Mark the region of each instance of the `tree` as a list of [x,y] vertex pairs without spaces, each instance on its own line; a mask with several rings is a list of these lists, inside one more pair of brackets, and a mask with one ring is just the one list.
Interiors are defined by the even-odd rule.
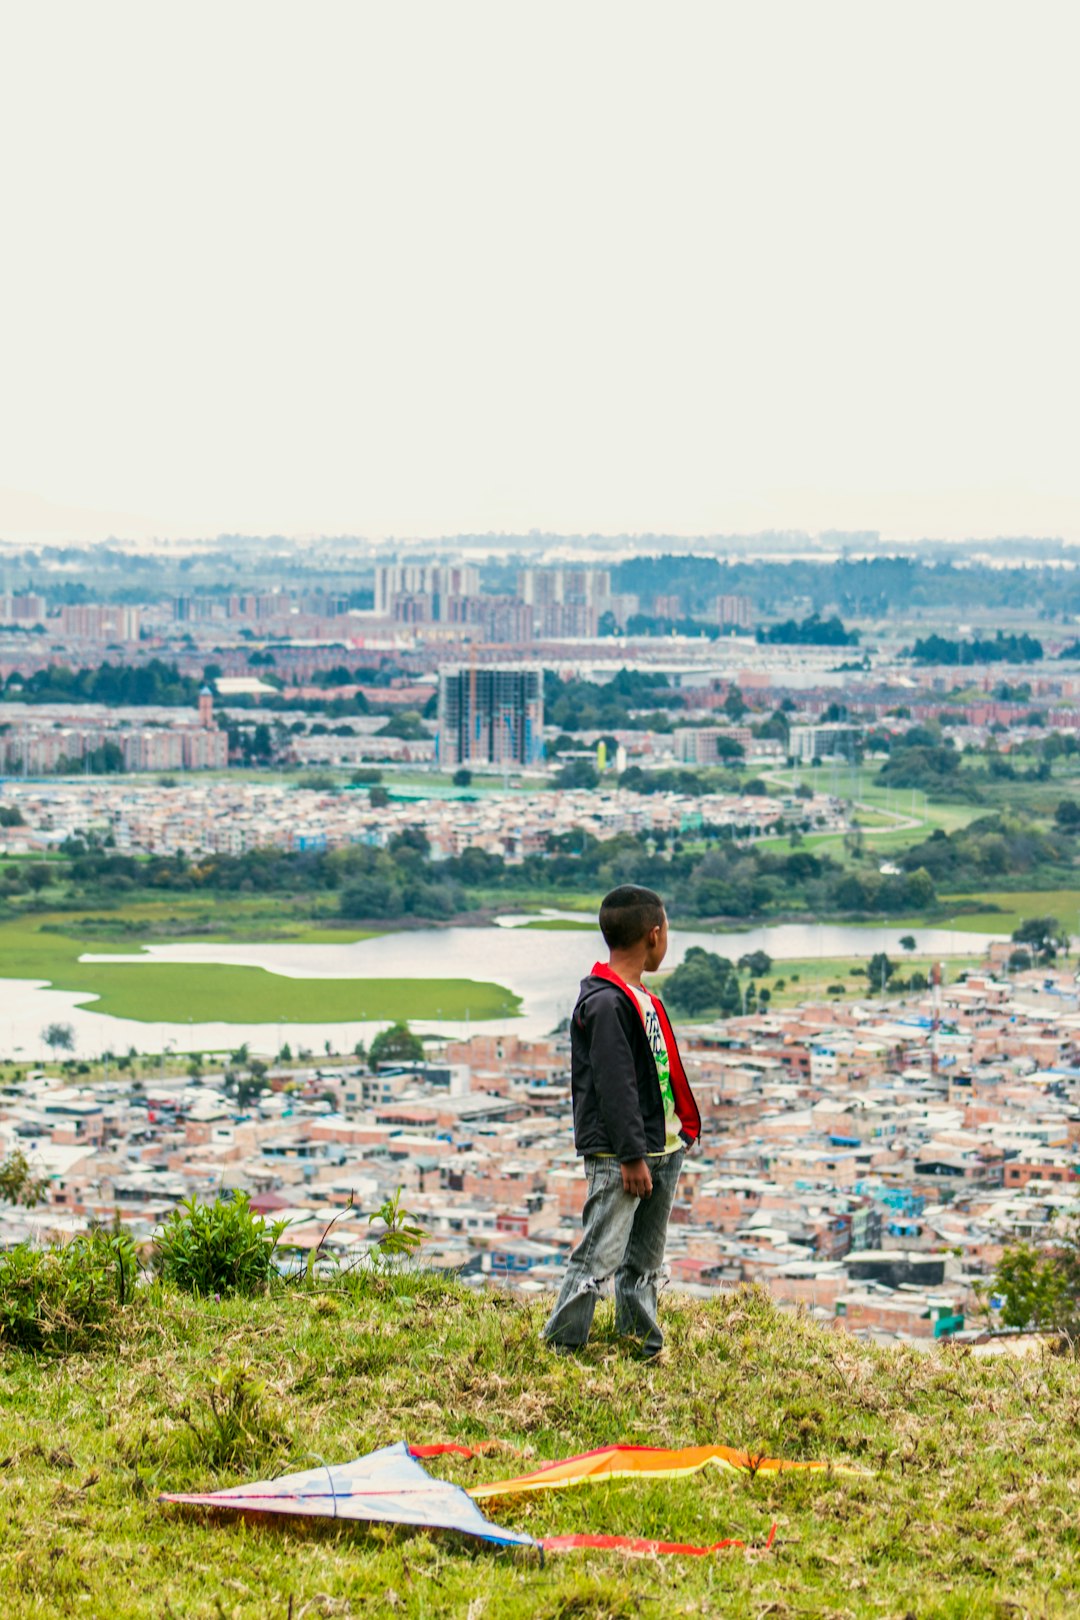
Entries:
[[738,965],[740,969],[748,972],[751,976],[756,978],[761,977],[770,972],[772,965],[772,958],[763,950],[759,949],[746,954],[739,958]]
[[369,799],[371,807],[380,809],[388,807],[390,803],[390,795],[386,788],[377,785],[370,788]]
[[36,1178],[32,1175],[26,1155],[16,1149],[0,1162],[0,1201],[32,1207],[41,1201],[47,1185],[46,1180]]
[[1073,1224],[1061,1246],[1053,1250],[1040,1250],[1027,1243],[1021,1243],[1004,1251],[994,1279],[994,1290],[1003,1297],[1001,1316],[1004,1325],[1019,1328],[1056,1326],[1073,1329],[1080,1303],[1080,1254],[1077,1247],[1077,1227]]
[[251,1075],[240,1079],[237,1084],[236,1091],[237,1107],[242,1110],[247,1109],[266,1089],[266,1082],[264,1078]]
[[460,787],[469,787],[472,781],[472,771],[465,767],[461,767],[454,772],[452,780],[454,785]]
[[391,717],[375,734],[380,737],[394,738],[409,741],[417,741],[426,740],[430,735],[418,711],[405,711]]
[[737,683],[732,682],[725,696],[723,707],[726,715],[733,721],[739,721],[747,711],[746,705]]
[[72,1024],[55,1022],[46,1026],[41,1033],[41,1038],[53,1053],[54,1057],[61,1051],[73,1052],[75,1045],[75,1036]]
[[1061,932],[1061,926],[1056,916],[1026,918],[1014,931],[1011,937],[1015,944],[1032,946],[1037,952],[1044,956],[1052,956],[1054,952],[1054,942]]
[[723,1017],[735,1016],[742,1011],[742,994],[735,968],[729,959],[695,946],[687,950],[684,960],[667,979],[664,988],[665,999],[690,1016],[698,1016],[713,1011]]
[[407,1022],[398,1021],[376,1035],[372,1041],[368,1057],[369,1067],[373,1073],[384,1063],[410,1063],[422,1061],[424,1056],[423,1041],[412,1033]]
[[878,952],[871,957],[867,971],[870,989],[883,991],[889,980],[895,972],[895,966],[884,952]]
[[916,948],[916,941],[914,936],[909,934],[901,937],[899,942],[902,949],[906,952],[913,952]]
[[594,789],[599,781],[599,774],[595,766],[590,760],[576,759],[567,762],[558,772],[555,779],[556,786],[565,789]]

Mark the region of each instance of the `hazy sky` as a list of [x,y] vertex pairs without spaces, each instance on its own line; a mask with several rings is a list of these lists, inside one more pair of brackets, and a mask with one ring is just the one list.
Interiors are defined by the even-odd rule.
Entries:
[[939,0],[662,3],[494,0],[131,3],[0,0],[0,487],[81,507],[139,513],[169,528],[424,534],[511,529],[702,532],[839,525],[907,534],[1065,533],[1080,540],[1080,254],[1077,229],[1080,5]]

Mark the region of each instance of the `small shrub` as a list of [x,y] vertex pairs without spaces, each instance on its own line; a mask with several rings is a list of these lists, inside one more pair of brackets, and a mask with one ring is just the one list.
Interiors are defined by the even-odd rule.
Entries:
[[369,1226],[377,1220],[383,1222],[384,1230],[375,1240],[372,1264],[385,1273],[391,1271],[399,1260],[408,1263],[416,1260],[426,1233],[423,1228],[415,1224],[410,1212],[401,1204],[401,1186],[392,1198],[387,1198],[377,1212],[369,1217]]
[[234,1293],[250,1295],[266,1291],[277,1274],[274,1262],[275,1252],[287,1222],[279,1221],[268,1226],[264,1218],[251,1211],[247,1194],[239,1193],[229,1200],[206,1205],[193,1198],[181,1204],[167,1219],[157,1237],[157,1263],[163,1280],[185,1291],[201,1295]]
[[77,1237],[67,1245],[38,1250],[22,1244],[0,1257],[0,1342],[34,1352],[64,1353],[88,1350],[107,1340],[118,1319],[118,1309],[130,1300],[136,1280],[136,1259],[130,1239],[124,1234],[96,1233]]
[[42,1200],[47,1183],[44,1179],[35,1177],[32,1173],[26,1156],[18,1149],[7,1155],[0,1164],[0,1200],[32,1207]]
[[214,1469],[254,1464],[287,1449],[288,1443],[273,1417],[264,1410],[265,1383],[248,1364],[225,1368],[213,1377],[204,1400],[194,1409],[189,1405],[181,1409],[179,1415],[193,1437],[196,1459]]

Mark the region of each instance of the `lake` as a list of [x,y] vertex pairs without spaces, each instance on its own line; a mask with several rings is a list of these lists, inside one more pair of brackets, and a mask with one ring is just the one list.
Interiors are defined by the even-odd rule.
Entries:
[[[506,916],[491,925],[393,933],[360,941],[325,944],[154,943],[141,953],[86,953],[82,960],[185,962],[254,966],[292,978],[468,978],[498,982],[522,997],[522,1013],[515,1018],[416,1021],[420,1032],[458,1037],[476,1029],[534,1037],[546,1034],[572,1010],[580,978],[606,953],[598,930],[590,926],[562,930],[529,928],[530,916]],[[76,1033],[77,1055],[95,1057],[103,1051],[228,1050],[246,1042],[255,1052],[276,1053],[283,1041],[321,1055],[328,1039],[336,1050],[350,1050],[359,1039],[368,1042],[383,1024],[374,1021],[325,1024],[148,1023],[98,1014],[78,993],[55,991],[27,981],[0,980],[0,1053],[36,1062],[48,1056],[40,1032],[49,1021],[70,1022]],[[790,923],[726,933],[672,929],[665,969],[677,966],[692,945],[734,958],[760,948],[777,960],[843,956],[864,960],[882,949],[901,961],[900,933],[912,932],[919,955],[977,955],[997,936],[937,928],[868,927],[838,924]],[[549,911],[544,916],[583,922],[579,914]]]

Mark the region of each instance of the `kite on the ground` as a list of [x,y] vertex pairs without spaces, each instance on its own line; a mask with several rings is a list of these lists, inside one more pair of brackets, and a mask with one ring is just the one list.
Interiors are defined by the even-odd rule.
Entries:
[[198,1494],[171,1494],[161,1497],[163,1501],[245,1511],[321,1516],[455,1530],[501,1544],[534,1547],[538,1545],[530,1535],[492,1525],[462,1488],[431,1477],[401,1441],[345,1464],[322,1467],[220,1491]]
[[[485,1518],[473,1500],[628,1477],[679,1478],[712,1465],[747,1474],[830,1470],[832,1463],[785,1461],[714,1445],[671,1450],[637,1446],[612,1446],[542,1465],[531,1473],[464,1489],[431,1477],[417,1459],[452,1454],[470,1458],[497,1446],[499,1442],[480,1442],[472,1446],[455,1443],[408,1446],[401,1442],[342,1465],[323,1467],[212,1493],[164,1495],[162,1501],[246,1511],[312,1515],[456,1530],[502,1545],[526,1546],[554,1552],[588,1548],[646,1554],[706,1554],[749,1546],[742,1540],[730,1539],[703,1546],[631,1537],[573,1534],[535,1540],[530,1535],[498,1527]],[[766,1541],[755,1550],[770,1550],[777,1530],[774,1523]]]
[[[821,1461],[791,1461],[752,1454],[723,1446],[701,1446],[672,1450],[640,1446],[609,1446],[584,1454],[543,1464],[534,1471],[509,1479],[469,1487],[469,1495],[479,1499],[626,1477],[677,1478],[699,1471],[709,1465],[752,1475],[793,1471],[826,1471],[851,1472],[855,1470]],[[434,1448],[422,1448],[426,1455],[433,1454]],[[469,1448],[453,1447],[461,1453]]]

